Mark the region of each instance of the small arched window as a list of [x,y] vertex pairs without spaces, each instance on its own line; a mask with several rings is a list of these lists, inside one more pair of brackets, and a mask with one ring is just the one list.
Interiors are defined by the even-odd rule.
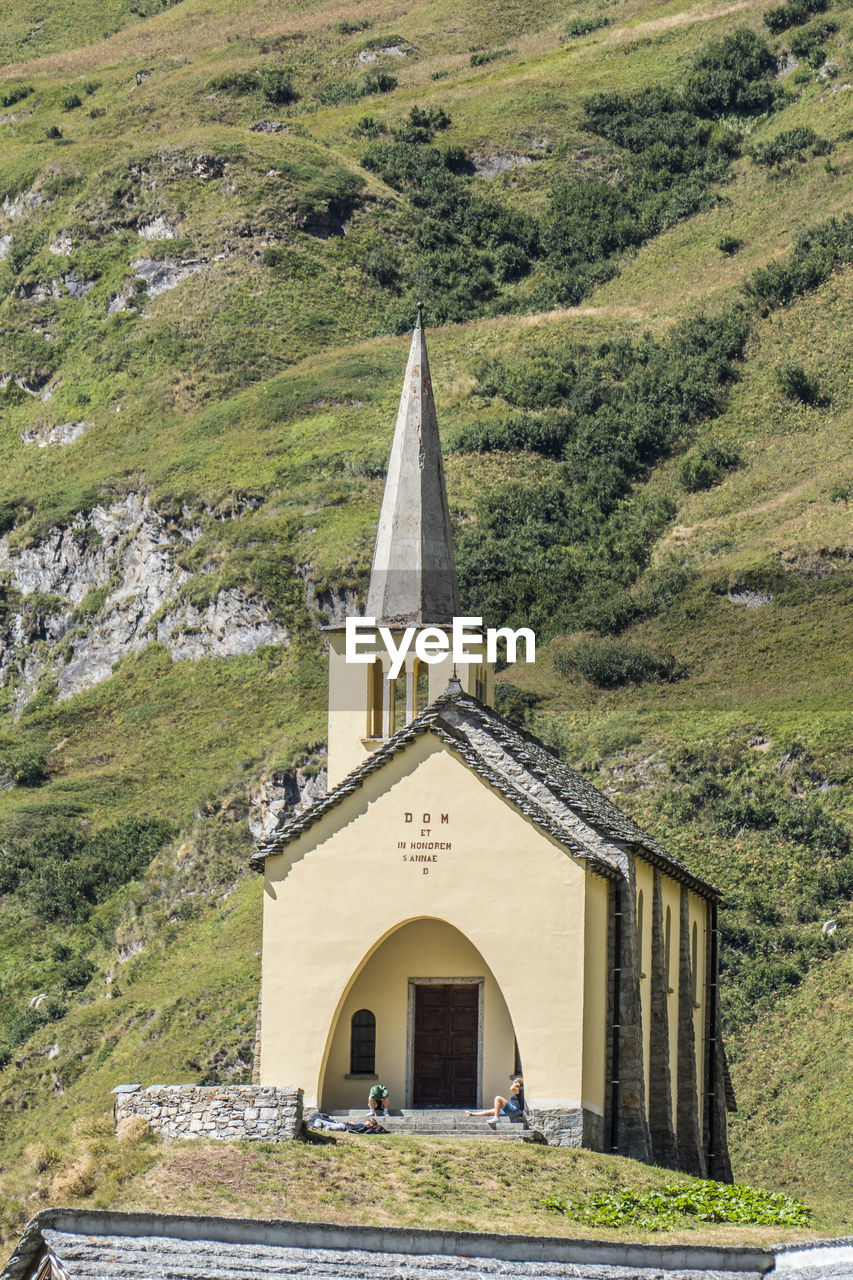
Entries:
[[665,924],[664,957],[665,971],[665,984],[668,991],[672,991],[671,980],[671,908],[666,907]]
[[370,1010],[360,1009],[353,1014],[351,1024],[350,1074],[375,1074],[376,1018]]

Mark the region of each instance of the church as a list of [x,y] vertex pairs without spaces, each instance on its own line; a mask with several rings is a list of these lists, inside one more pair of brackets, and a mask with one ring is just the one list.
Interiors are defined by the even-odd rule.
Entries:
[[377,628],[448,630],[461,613],[439,437],[423,324],[419,315],[410,350],[385,487],[365,615],[375,620],[366,663],[347,662],[344,625],[326,627],[329,651],[328,793],[280,827],[251,859],[264,878],[260,1084],[301,1088],[308,1111],[364,1107],[373,1082],[387,1086],[391,1111],[484,1108],[524,1073],[525,1124],[541,1142],[622,1155],[730,1182],[725,1113],[734,1106],[719,1026],[717,889],[696,875],[533,735],[509,724],[495,709],[495,673],[484,649],[455,667],[450,656],[425,665],[411,649],[395,679]]

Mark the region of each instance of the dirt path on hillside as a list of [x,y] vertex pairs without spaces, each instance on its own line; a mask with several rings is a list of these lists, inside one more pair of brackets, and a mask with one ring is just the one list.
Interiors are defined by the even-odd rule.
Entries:
[[644,35],[657,33],[679,27],[713,20],[752,6],[753,0],[736,0],[738,1],[719,8],[683,12],[645,21],[634,25],[614,28],[610,34],[603,37],[600,43],[604,45],[615,45],[627,42]]

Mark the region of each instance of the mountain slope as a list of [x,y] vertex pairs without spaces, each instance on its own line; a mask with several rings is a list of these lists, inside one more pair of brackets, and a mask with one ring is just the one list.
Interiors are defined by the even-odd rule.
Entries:
[[[758,4],[539,4],[303,6],[188,0],[167,7],[137,4],[6,7],[0,34],[0,324],[0,517],[3,572],[0,920],[0,1097],[7,1229],[25,1214],[33,1176],[22,1150],[49,1129],[59,1141],[105,1109],[109,1087],[131,1075],[238,1080],[248,1068],[256,993],[257,883],[243,880],[253,824],[313,785],[325,732],[325,674],[318,626],[356,599],[366,580],[420,264],[425,265],[430,351],[467,607],[501,619],[535,608],[542,647],[535,668],[505,673],[502,701],[726,893],[726,1012],[736,1085],[746,1102],[732,1129],[736,1173],[794,1190],[823,1209],[848,1192],[831,1137],[790,1166],[779,1154],[825,1132],[826,1101],[805,1086],[811,1025],[848,1079],[850,1049],[835,1025],[849,958],[851,867],[851,385],[853,107],[850,10],[838,4],[773,36]],[[733,94],[755,94],[766,109],[708,107],[701,59],[744,25],[782,59],[781,76],[749,40],[725,46]],[[758,1094],[771,1065],[778,1097],[792,1096],[777,1114]],[[843,1116],[850,1104],[840,1084],[831,1103]],[[588,94],[624,95],[589,109]]]

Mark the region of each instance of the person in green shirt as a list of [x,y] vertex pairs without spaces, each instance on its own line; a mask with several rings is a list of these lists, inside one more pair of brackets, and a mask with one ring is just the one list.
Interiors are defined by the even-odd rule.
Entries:
[[390,1109],[388,1101],[389,1091],[387,1087],[381,1084],[375,1084],[370,1088],[368,1102],[370,1115],[377,1118],[382,1117],[386,1117],[390,1114]]

